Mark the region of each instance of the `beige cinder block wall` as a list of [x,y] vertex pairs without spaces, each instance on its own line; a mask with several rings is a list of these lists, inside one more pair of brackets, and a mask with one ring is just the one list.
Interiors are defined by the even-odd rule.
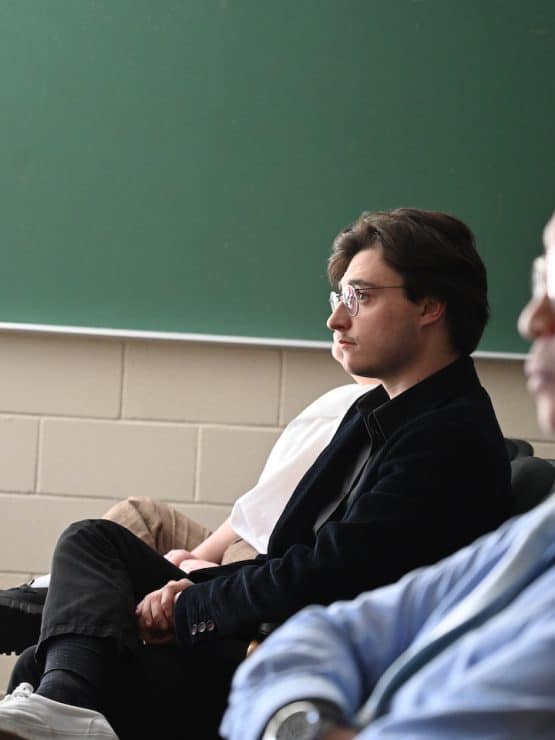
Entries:
[[[0,332],[0,588],[22,582],[31,575],[48,571],[52,547],[63,528],[74,519],[99,516],[115,501],[129,495],[146,495],[167,501],[209,526],[217,526],[228,514],[233,501],[256,481],[269,450],[285,424],[312,400],[327,389],[351,381],[325,350],[255,347],[219,344],[106,339]],[[479,375],[492,396],[504,434],[530,439],[539,455],[555,459],[555,444],[547,440],[537,426],[532,400],[526,390],[521,361],[477,359]],[[0,659],[0,692],[6,683],[3,679],[12,659]]]

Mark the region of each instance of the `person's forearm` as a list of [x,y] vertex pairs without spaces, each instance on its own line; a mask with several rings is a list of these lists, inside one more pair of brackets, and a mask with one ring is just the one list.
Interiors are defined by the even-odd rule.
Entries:
[[228,518],[207,538],[199,545],[191,551],[192,555],[196,558],[216,563],[221,563],[223,554],[232,541],[237,538],[237,534],[230,524],[230,519]]

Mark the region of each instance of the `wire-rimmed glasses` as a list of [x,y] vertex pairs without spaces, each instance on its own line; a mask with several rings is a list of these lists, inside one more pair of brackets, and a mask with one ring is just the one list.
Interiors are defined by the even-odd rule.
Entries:
[[342,302],[350,316],[354,317],[358,314],[360,306],[360,299],[367,294],[377,290],[392,288],[404,288],[404,285],[385,285],[381,286],[375,285],[362,288],[358,288],[348,283],[340,292],[331,291],[329,297],[329,301],[332,312],[335,311],[340,302]]

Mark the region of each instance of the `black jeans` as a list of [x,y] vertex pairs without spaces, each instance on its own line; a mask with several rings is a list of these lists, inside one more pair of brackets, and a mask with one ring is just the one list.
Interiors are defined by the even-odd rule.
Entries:
[[218,737],[217,728],[224,710],[232,676],[245,654],[247,640],[224,640],[184,649],[174,645],[144,646],[138,636],[134,607],[146,594],[162,586],[169,580],[182,578],[185,574],[123,527],[107,520],[86,520],[69,526],[60,538],[54,552],[51,580],[43,615],[40,639],[36,649],[24,652],[14,668],[8,689],[10,692],[20,681],[27,681],[36,687],[40,678],[45,647],[51,637],[67,634],[81,634],[115,641],[118,656],[115,667],[111,666],[101,701],[103,711],[120,738],[182,737],[214,739]]

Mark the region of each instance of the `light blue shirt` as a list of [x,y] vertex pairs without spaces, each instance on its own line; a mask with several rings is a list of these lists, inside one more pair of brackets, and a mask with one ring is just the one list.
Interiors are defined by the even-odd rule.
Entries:
[[[509,557],[528,529],[555,509],[555,495],[545,503],[524,516],[518,517],[436,565],[414,571],[393,585],[364,594],[354,601],[304,609],[273,634],[238,669],[220,732],[231,740],[258,740],[269,718],[284,704],[303,698],[328,699],[340,707],[348,720],[355,721],[381,675],[403,651],[415,642],[425,643],[427,634],[467,596],[501,560]],[[551,567],[529,584],[509,605],[482,626],[463,635],[412,676],[394,695],[389,712],[365,727],[357,736],[364,739],[417,740],[464,738],[537,740],[555,738],[555,567]],[[551,541],[555,544],[555,522]]]

